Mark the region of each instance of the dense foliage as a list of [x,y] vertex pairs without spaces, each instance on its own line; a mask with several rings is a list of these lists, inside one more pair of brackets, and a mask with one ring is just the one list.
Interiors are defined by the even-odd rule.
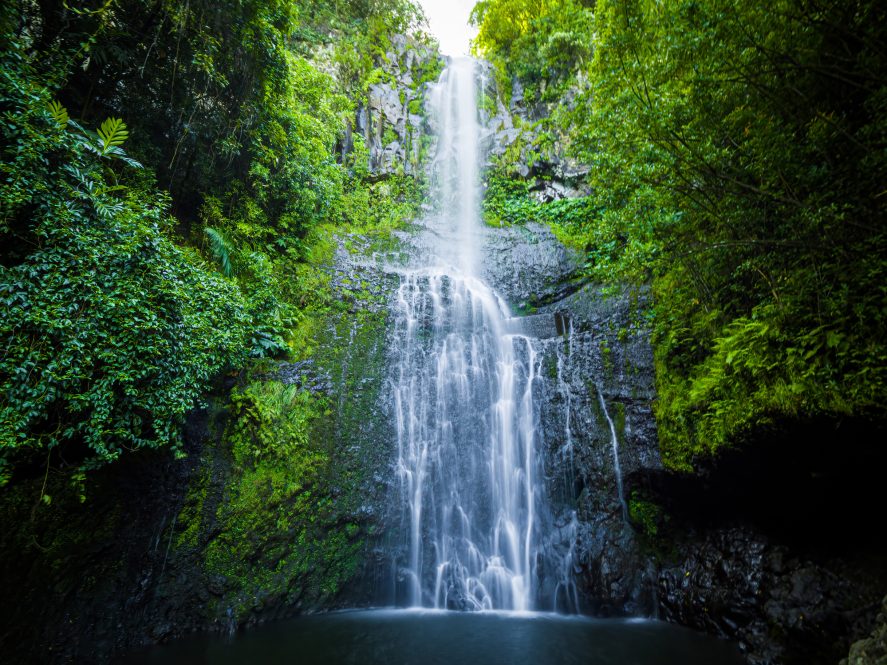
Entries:
[[[562,128],[572,156],[591,166],[582,214],[563,219],[560,229],[588,251],[588,275],[607,281],[653,282],[653,326],[659,396],[656,411],[665,462],[688,469],[694,456],[788,422],[816,418],[883,417],[887,386],[887,241],[884,223],[887,128],[887,16],[881,3],[797,1],[766,3],[599,1],[586,28],[575,23],[569,40],[591,44],[591,59],[565,51],[559,70],[513,49],[495,22],[511,1],[485,3],[478,46],[512,76],[524,77],[527,83],[549,76],[565,101],[544,123],[539,136],[550,142],[552,129]],[[522,24],[524,38],[541,44],[556,34],[538,18]]]
[[470,20],[479,27],[474,43],[474,48],[491,57],[497,71],[497,78],[501,87],[509,91],[514,76],[527,90],[530,99],[556,99],[562,81],[570,78],[577,66],[581,66],[591,55],[591,12],[588,8],[594,4],[588,0],[480,0],[473,9]]
[[122,451],[177,442],[177,428],[209,379],[221,369],[242,359],[249,319],[244,301],[235,288],[190,250],[177,247],[170,238],[169,199],[134,172],[140,165],[127,157],[120,146],[127,132],[121,122],[107,121],[96,134],[68,120],[66,111],[35,83],[33,73],[19,52],[6,52],[0,60],[3,152],[0,231],[5,237],[0,283],[4,312],[0,325],[4,348],[0,368],[3,395],[0,436],[4,463],[37,449],[50,449],[67,440],[87,450],[67,451],[72,460],[85,457],[87,466],[117,458]]
[[52,1],[11,3],[3,8],[0,93],[2,169],[0,188],[0,291],[2,299],[0,382],[5,397],[0,418],[0,484],[7,482],[12,467],[69,468],[82,480],[83,472],[139,447],[178,446],[182,421],[221,370],[241,367],[246,359],[299,354],[307,336],[299,329],[306,312],[329,303],[320,263],[328,257],[335,228],[397,224],[415,204],[415,187],[372,182],[366,169],[367,153],[359,142],[347,153],[341,139],[370,83],[380,78],[391,34],[418,34],[422,14],[409,0],[355,0],[331,6],[310,1],[237,2],[118,0],[71,4]]

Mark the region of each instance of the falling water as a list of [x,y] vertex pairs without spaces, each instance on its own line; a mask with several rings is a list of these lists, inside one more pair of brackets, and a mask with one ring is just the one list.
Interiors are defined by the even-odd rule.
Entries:
[[523,334],[502,298],[479,277],[479,167],[475,64],[471,59],[457,59],[448,67],[434,91],[431,103],[441,133],[434,168],[437,214],[425,222],[433,240],[430,259],[424,267],[402,273],[395,307],[396,329],[394,392],[398,454],[397,470],[403,494],[404,561],[400,597],[407,605],[454,609],[495,609],[528,610],[535,608],[539,540],[540,464],[535,448],[537,421],[533,392],[541,364],[533,340]]
[[572,377],[568,376],[568,370],[573,353],[574,335],[574,326],[571,318],[564,325],[564,335],[566,339],[565,349],[559,344],[556,350],[557,390],[564,404],[563,410],[564,432],[562,446],[557,453],[565,463],[563,467],[566,474],[565,485],[570,486],[575,475],[574,460],[574,440],[572,428],[573,394],[570,386]]
[[619,499],[621,507],[623,521],[628,522],[628,509],[624,494],[621,466],[619,460],[618,439],[615,427],[612,419],[607,408],[603,393],[599,387],[597,387],[599,402],[609,428],[613,455],[614,471]]

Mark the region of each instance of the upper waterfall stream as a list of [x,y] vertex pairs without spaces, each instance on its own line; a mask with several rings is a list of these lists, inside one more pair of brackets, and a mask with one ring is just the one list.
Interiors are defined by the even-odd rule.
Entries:
[[397,296],[394,392],[397,439],[397,472],[401,481],[409,555],[405,593],[398,594],[407,605],[441,608],[531,610],[539,607],[536,584],[539,549],[539,502],[543,500],[540,466],[535,444],[538,417],[535,410],[534,384],[540,368],[532,339],[522,334],[503,299],[478,276],[481,254],[478,245],[480,185],[475,61],[456,58],[436,86],[430,104],[441,135],[434,164],[435,212],[426,222],[436,238],[430,265],[403,273]]

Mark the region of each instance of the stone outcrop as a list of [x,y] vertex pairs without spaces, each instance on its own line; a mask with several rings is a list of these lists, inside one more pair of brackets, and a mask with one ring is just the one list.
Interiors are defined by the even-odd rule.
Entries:
[[423,152],[429,142],[425,98],[429,84],[433,83],[443,64],[440,55],[425,45],[416,43],[406,37],[398,35],[392,38],[392,49],[386,54],[385,81],[370,84],[367,102],[359,106],[352,126],[348,126],[343,152],[348,153],[353,147],[353,132],[361,136],[369,153],[369,170],[378,177],[401,172],[412,175],[421,171]]
[[882,603],[881,610],[877,616],[875,627],[869,636],[852,644],[848,657],[842,660],[840,665],[887,665],[887,596]]
[[[816,502],[817,487],[803,484],[810,474],[794,460],[817,456],[809,438],[804,449],[737,451],[735,459],[723,459],[694,475],[678,474],[662,469],[651,405],[655,396],[653,362],[644,316],[649,300],[644,290],[611,293],[575,279],[578,258],[562,247],[545,227],[530,224],[488,231],[486,274],[523,316],[524,330],[541,341],[543,373],[539,400],[549,491],[555,529],[575,529],[575,571],[583,610],[594,614],[654,616],[737,642],[751,664],[835,663],[849,643],[869,630],[885,580],[883,555],[870,560],[854,554],[856,548],[877,550],[870,537],[844,545],[847,535],[836,536]],[[628,516],[622,510],[607,414],[614,423]],[[812,511],[808,519],[794,510]]]
[[480,69],[480,114],[484,128],[481,141],[487,167],[506,155],[514,175],[532,182],[531,190],[541,202],[584,195],[588,191],[583,180],[589,169],[568,155],[566,136],[556,133],[551,145],[542,157],[530,150],[540,135],[537,121],[547,116],[552,109],[552,105],[537,105],[530,108],[525,104],[521,84],[516,79],[512,83],[512,93],[507,105],[503,101],[489,64],[482,62]]

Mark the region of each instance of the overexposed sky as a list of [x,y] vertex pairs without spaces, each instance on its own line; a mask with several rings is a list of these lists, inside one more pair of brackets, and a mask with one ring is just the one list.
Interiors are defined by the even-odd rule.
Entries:
[[468,18],[476,0],[419,0],[428,19],[431,33],[440,41],[441,50],[444,54],[453,56],[468,55],[469,49],[469,41],[477,31],[468,25]]

